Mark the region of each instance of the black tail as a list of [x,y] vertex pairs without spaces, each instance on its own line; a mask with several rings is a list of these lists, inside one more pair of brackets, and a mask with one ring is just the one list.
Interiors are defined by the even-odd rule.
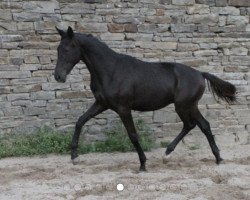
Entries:
[[212,91],[214,98],[215,96],[215,94],[220,98],[230,104],[234,102],[236,102],[236,89],[234,85],[215,76],[211,74],[204,72],[202,74],[204,78],[208,80],[209,84],[209,90]]

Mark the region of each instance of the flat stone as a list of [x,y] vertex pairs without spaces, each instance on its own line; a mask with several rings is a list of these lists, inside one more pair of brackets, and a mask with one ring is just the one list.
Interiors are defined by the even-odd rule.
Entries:
[[11,10],[7,9],[0,9],[0,14],[1,12],[0,19],[1,20],[12,20],[12,15]]
[[0,41],[5,42],[17,42],[25,40],[23,39],[25,38],[21,35],[0,35]]
[[249,23],[246,27],[246,32],[250,32],[250,25]]
[[249,23],[249,16],[233,16],[229,15],[227,19],[227,24],[229,25],[233,24],[234,25],[245,24]]
[[103,4],[107,2],[107,0],[82,0],[82,2],[91,4],[100,3],[98,4]]
[[42,89],[46,91],[51,91],[65,89],[69,89],[70,87],[70,85],[68,84],[54,83],[43,83],[42,85]]
[[28,107],[24,108],[24,114],[28,116],[37,115],[42,115],[46,113],[46,108],[44,107],[35,107],[31,106],[33,107]]
[[1,85],[0,90],[0,94],[9,94],[11,91],[10,87],[2,87]]
[[172,22],[172,18],[169,16],[159,16],[161,17],[157,16],[148,16],[145,18],[145,22],[159,24],[165,24],[170,23]]
[[24,10],[26,10],[26,12],[43,13],[55,13],[55,9],[59,9],[59,3],[56,1],[27,1],[29,2],[24,2],[23,7]]
[[132,23],[137,24],[137,25],[145,21],[145,17],[140,17],[124,16],[119,16],[117,17],[113,17],[112,21],[115,23],[121,24],[125,24]]
[[37,92],[31,92],[31,100],[48,100],[55,99],[55,92],[53,91],[39,91]]
[[198,4],[200,4],[213,5],[215,5],[215,0],[196,0],[194,1]]
[[230,55],[233,55],[246,56],[248,55],[248,49],[243,47],[238,47],[230,49]]
[[185,6],[190,5],[194,5],[195,4],[195,0],[172,0],[172,4],[174,5]]
[[156,16],[164,16],[165,14],[165,10],[163,9],[157,9],[156,12]]
[[248,7],[250,6],[250,1],[248,0],[229,0],[228,4],[233,6],[237,6]]
[[104,8],[106,9],[95,9],[95,11],[96,15],[107,16],[112,16],[120,14],[121,12],[120,8],[116,8],[110,9]]
[[60,10],[62,14],[80,14],[84,15],[89,14],[94,14],[95,12],[95,6],[90,4],[80,3],[72,3],[68,4],[62,5]]
[[[0,86],[4,86],[9,85],[9,80],[7,79],[0,79]],[[1,99],[1,98],[0,97],[0,99]]]
[[24,3],[20,2],[8,1],[4,0],[6,1],[1,1],[1,7],[4,9],[22,9],[22,4]]
[[58,98],[70,99],[75,98],[82,98],[86,97],[86,96],[85,92],[81,92],[69,91],[60,91],[56,92],[57,99]]
[[240,15],[240,10],[238,8],[230,6],[226,6],[228,7],[211,7],[210,10],[211,8],[211,13],[217,14],[215,13],[217,13],[221,15]]
[[23,111],[21,107],[17,106],[13,107],[6,107],[2,109],[4,114],[4,116],[19,116],[23,115]]
[[114,33],[116,34],[112,33],[114,34],[109,33],[105,33],[100,36],[101,38],[101,40],[108,41],[106,40],[113,41],[111,40],[116,41],[119,40],[117,41],[122,41],[124,39],[125,35],[122,33]]
[[22,65],[23,63],[23,59],[21,58],[10,58],[9,60],[10,64],[15,65]]
[[154,49],[165,50],[175,50],[177,47],[177,42],[148,42],[144,41],[142,42],[136,42],[136,46],[138,46],[144,49],[152,49],[156,50]]
[[216,2],[216,6],[223,6],[223,7],[228,5],[228,0],[216,0],[215,4]]
[[40,64],[44,65],[45,64],[50,64],[51,62],[51,58],[48,56],[39,56],[39,60]]
[[141,33],[152,33],[156,32],[156,25],[154,24],[145,24],[141,25],[138,25],[138,32]]
[[202,58],[203,59],[195,58],[193,59],[189,59],[175,60],[179,63],[182,63],[189,66],[193,67],[197,67],[206,65],[207,64],[207,60]]
[[208,14],[210,13],[210,9],[208,5],[198,4],[193,5],[195,6],[189,6],[187,9],[187,14],[191,15],[192,14]]
[[189,24],[171,24],[171,32],[184,33],[186,32],[189,33],[191,32],[192,33],[198,30],[198,27],[196,25],[192,24],[188,25]]
[[[0,57],[0,65],[4,65],[9,64],[9,59],[6,57]],[[1,76],[1,75],[0,74],[0,76]]]
[[199,49],[199,45],[190,43],[178,43],[177,47],[177,51],[194,51]]
[[219,16],[214,14],[210,14],[200,15],[195,14],[193,15],[188,16],[185,18],[185,22],[191,24],[200,24],[213,25],[217,24],[219,20]]
[[79,20],[81,17],[81,15],[79,14],[63,14],[62,17],[63,20],[68,21],[79,21]]
[[41,84],[32,84],[28,85],[24,85],[16,86],[12,86],[13,93],[27,93],[41,91],[42,89],[42,88]]
[[154,111],[153,120],[154,122],[159,123],[165,123],[166,122],[166,118],[167,116],[166,115],[167,113],[163,111]]
[[27,64],[38,64],[39,62],[38,57],[36,56],[27,56],[26,58],[25,56],[24,62]]
[[32,13],[23,12],[19,13],[13,13],[13,17],[15,21],[31,22],[37,21],[41,20],[41,17],[39,13]]
[[134,33],[138,32],[138,29],[137,25],[132,23],[133,24],[125,24],[124,29],[126,30],[124,31],[130,33]]
[[10,101],[22,100],[26,100],[31,98],[30,97],[29,93],[23,93],[19,94],[11,94],[7,95],[7,99]]
[[249,67],[245,66],[225,66],[224,69],[225,72],[249,72],[250,68],[249,70]]
[[101,23],[97,23],[93,24],[94,23],[77,23],[76,26],[76,28],[83,32],[91,33],[95,33],[106,32],[108,31],[108,28],[106,24]]
[[30,71],[1,71],[0,76],[0,78],[13,78],[11,79],[18,78],[26,78],[31,77],[31,75]]
[[118,24],[110,23],[106,26],[108,26],[108,31],[112,33],[119,33],[124,32],[124,25],[122,24]]
[[[9,55],[8,50],[2,49],[0,49],[0,57],[8,57]],[[2,69],[2,68],[1,67],[1,69]]]
[[195,51],[194,54],[196,57],[209,56],[213,56],[218,55],[218,52],[215,50],[198,50],[200,51]]
[[0,33],[2,31],[3,32],[7,30],[14,31],[18,30],[17,29],[16,22],[9,22],[3,21],[1,22],[0,23]]
[[159,2],[160,4],[164,4],[168,5],[171,4],[171,0],[160,0]]

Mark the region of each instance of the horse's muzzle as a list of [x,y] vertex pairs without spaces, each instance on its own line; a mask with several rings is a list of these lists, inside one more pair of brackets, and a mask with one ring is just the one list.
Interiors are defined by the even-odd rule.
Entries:
[[59,82],[64,83],[66,80],[67,79],[63,77],[58,74],[55,73],[54,76],[56,81]]

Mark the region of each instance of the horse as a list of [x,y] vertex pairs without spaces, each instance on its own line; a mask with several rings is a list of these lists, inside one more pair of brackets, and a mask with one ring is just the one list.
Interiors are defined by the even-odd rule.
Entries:
[[61,35],[61,40],[57,49],[58,57],[54,73],[54,77],[57,82],[65,82],[67,76],[79,61],[83,61],[86,65],[91,77],[90,87],[95,99],[93,104],[76,122],[75,129],[71,144],[71,159],[74,165],[78,156],[77,152],[78,142],[82,127],[87,121],[108,109],[115,111],[118,114],[139,157],[140,163],[139,171],[146,171],[146,157],[140,144],[131,113],[133,110],[138,111],[154,111],[173,103],[176,111],[183,123],[183,128],[179,134],[167,147],[164,155],[167,156],[174,150],[179,142],[197,125],[205,135],[218,165],[223,161],[211,130],[209,122],[203,117],[198,108],[198,102],[201,98],[204,92],[206,85],[206,79],[211,92],[219,98],[230,104],[236,101],[236,89],[234,85],[221,79],[216,76],[206,72],[201,72],[184,64],[168,62],[145,62],[131,56],[115,52],[102,42],[91,34],[79,33],[75,33],[71,27],[64,31],[56,27],[57,32]]

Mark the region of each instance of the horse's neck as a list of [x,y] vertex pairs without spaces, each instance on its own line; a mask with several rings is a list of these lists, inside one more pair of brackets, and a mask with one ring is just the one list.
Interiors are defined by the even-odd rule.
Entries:
[[109,80],[110,75],[114,69],[114,65],[113,65],[115,58],[115,54],[117,54],[107,47],[103,45],[98,46],[98,43],[91,44],[91,41],[86,39],[85,42],[83,40],[81,45],[82,47],[82,59],[85,63],[91,75],[92,80],[90,81],[97,81],[101,84]]

